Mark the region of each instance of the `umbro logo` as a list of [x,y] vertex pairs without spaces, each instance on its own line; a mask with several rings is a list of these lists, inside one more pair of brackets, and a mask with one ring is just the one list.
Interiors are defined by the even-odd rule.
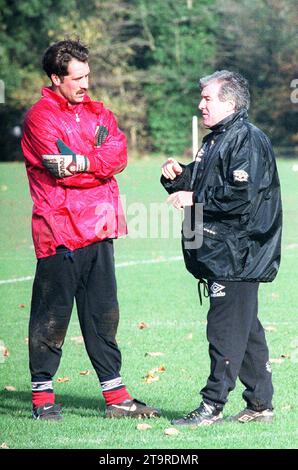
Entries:
[[213,282],[210,289],[210,297],[222,297],[226,295],[225,291],[224,293],[225,286],[219,284],[215,282]]
[[238,420],[240,422],[244,422],[242,423],[248,422],[254,420],[256,416],[254,416],[256,415],[252,416],[248,414],[245,414],[241,416]]

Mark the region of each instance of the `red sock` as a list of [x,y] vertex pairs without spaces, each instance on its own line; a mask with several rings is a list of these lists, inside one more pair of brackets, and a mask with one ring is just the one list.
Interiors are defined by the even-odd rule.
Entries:
[[124,401],[125,400],[132,400],[131,396],[126,389],[126,387],[125,386],[120,388],[112,390],[104,391],[102,393],[105,400],[107,406],[114,404],[118,404]]
[[36,391],[32,392],[32,401],[33,407],[43,406],[44,405],[48,403],[50,404],[54,404],[55,402],[55,394],[52,392],[40,391],[42,392],[34,392]]

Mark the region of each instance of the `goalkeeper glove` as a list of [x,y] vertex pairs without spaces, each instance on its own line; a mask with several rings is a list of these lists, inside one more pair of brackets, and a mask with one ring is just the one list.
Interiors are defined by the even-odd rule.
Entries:
[[105,141],[109,133],[108,130],[108,128],[102,125],[101,125],[96,128],[95,139],[95,147],[98,147],[102,145]]
[[62,140],[58,139],[57,141],[57,145],[61,153],[61,154],[42,155],[43,165],[48,169],[51,174],[57,178],[62,178],[66,177],[71,176],[79,172],[84,172],[88,171],[89,167],[89,162],[88,158],[82,155],[75,154],[70,148],[66,146]]

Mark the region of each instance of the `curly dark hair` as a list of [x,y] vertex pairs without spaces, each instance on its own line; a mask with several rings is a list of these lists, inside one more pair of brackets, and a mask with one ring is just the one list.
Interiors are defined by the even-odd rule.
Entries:
[[81,62],[87,62],[89,52],[87,47],[78,40],[67,39],[62,41],[57,42],[50,46],[45,52],[42,61],[42,65],[44,70],[50,79],[52,74],[56,74],[60,77],[68,76],[68,65],[70,61],[74,58]]

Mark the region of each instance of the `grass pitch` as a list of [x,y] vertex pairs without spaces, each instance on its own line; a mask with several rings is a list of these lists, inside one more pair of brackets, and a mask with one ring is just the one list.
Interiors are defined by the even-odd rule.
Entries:
[[[256,423],[244,425],[232,423],[193,429],[181,429],[176,436],[167,436],[164,431],[170,427],[169,420],[195,408],[200,401],[199,390],[204,386],[209,370],[209,361],[205,333],[208,299],[200,308],[197,296],[196,281],[186,271],[182,262],[179,238],[156,232],[157,228],[150,216],[157,204],[165,200],[166,195],[159,182],[161,160],[148,159],[131,163],[125,172],[118,177],[121,192],[125,197],[128,223],[133,235],[115,242],[115,250],[121,319],[117,336],[123,359],[122,376],[131,394],[140,399],[161,408],[164,417],[146,422],[152,427],[142,432],[136,427],[142,420],[104,420],[104,404],[96,377],[80,338],[79,324],[74,310],[64,346],[62,361],[54,382],[57,401],[63,404],[64,421],[60,423],[35,422],[31,418],[31,397],[28,367],[27,334],[32,283],[35,267],[35,257],[30,233],[31,203],[24,166],[16,163],[0,164],[1,229],[0,260],[0,338],[8,349],[8,356],[0,356],[0,447],[14,449],[237,449],[284,449],[297,448],[298,440],[297,392],[298,334],[297,306],[298,302],[297,276],[298,234],[298,172],[293,171],[294,161],[284,160],[278,162],[282,186],[284,213],[283,253],[280,272],[275,282],[260,287],[259,316],[266,330],[272,364],[275,392],[274,403],[277,420],[271,425]],[[242,387],[239,382],[224,410],[225,416],[238,412],[244,405],[241,395]],[[159,379],[148,384],[144,378],[149,371],[162,366],[165,371],[154,373]],[[142,217],[148,224],[141,229],[139,224]],[[141,321],[148,326],[142,329],[138,326]],[[161,352],[161,356],[147,355],[153,352]],[[69,380],[57,382],[59,378]]]

